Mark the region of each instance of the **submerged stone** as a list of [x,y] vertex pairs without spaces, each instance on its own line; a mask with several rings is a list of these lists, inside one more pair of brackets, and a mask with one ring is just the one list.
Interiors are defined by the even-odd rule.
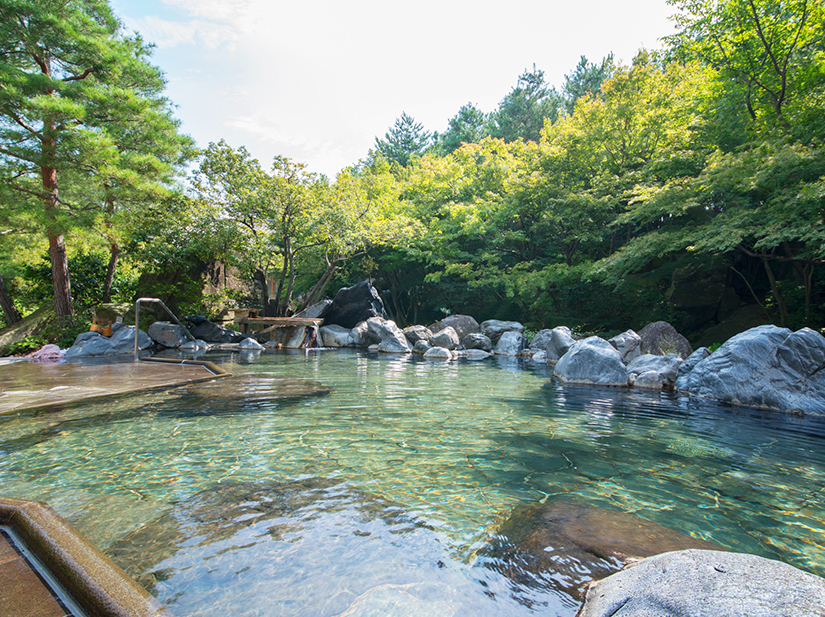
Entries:
[[507,569],[503,571],[520,583],[528,586],[536,584],[536,577],[575,597],[581,597],[586,583],[616,572],[629,561],[665,552],[690,548],[721,549],[717,545],[664,527],[631,514],[568,501],[557,501],[516,507],[503,525],[491,549],[491,554]]
[[234,400],[246,402],[275,402],[295,400],[315,396],[323,396],[332,392],[332,388],[314,380],[300,379],[285,377],[259,375],[241,375],[226,377],[222,379],[189,385],[178,389],[172,392],[181,396],[194,396],[207,398],[211,400]]

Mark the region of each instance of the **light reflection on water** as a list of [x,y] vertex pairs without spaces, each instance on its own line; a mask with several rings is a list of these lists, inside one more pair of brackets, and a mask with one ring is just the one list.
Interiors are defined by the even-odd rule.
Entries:
[[[209,356],[243,379],[243,392],[232,391],[231,381],[155,393],[55,412],[0,418],[0,484],[5,495],[47,501],[154,591],[180,615],[471,614],[475,615],[574,614],[576,601],[546,585],[519,586],[492,569],[478,553],[516,504],[571,498],[600,507],[618,509],[732,549],[779,559],[825,576],[825,422],[709,404],[667,394],[562,386],[549,380],[546,371],[509,359],[468,362],[425,362],[418,358],[325,352]],[[224,536],[208,536],[215,521],[193,508],[215,496],[241,483],[255,483],[245,511],[232,514]],[[314,380],[333,390],[329,395],[272,399],[275,377]],[[287,487],[320,478],[327,482],[273,510],[256,486]]]

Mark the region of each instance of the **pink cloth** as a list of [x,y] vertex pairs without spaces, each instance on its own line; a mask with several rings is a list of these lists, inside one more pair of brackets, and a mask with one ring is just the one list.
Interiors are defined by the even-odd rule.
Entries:
[[47,344],[40,349],[28,355],[27,357],[37,361],[50,362],[60,361],[64,358],[65,352],[60,349],[57,345],[51,344]]

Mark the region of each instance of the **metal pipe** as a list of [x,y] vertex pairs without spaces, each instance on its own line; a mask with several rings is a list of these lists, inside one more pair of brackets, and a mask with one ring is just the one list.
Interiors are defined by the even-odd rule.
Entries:
[[160,304],[172,318],[176,324],[180,326],[190,340],[196,343],[196,339],[182,323],[178,319],[171,310],[167,307],[163,301],[158,298],[144,297],[146,298],[138,298],[135,304],[136,308],[135,317],[135,334],[134,345],[135,361],[139,361],[139,347],[138,343],[139,331],[139,314],[141,302],[151,302]]

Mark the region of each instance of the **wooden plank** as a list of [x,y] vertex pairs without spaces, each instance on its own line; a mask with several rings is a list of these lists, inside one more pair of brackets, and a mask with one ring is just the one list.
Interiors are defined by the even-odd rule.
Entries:
[[258,317],[256,318],[242,318],[238,323],[250,325],[277,326],[316,326],[322,323],[324,319],[316,318],[301,318],[279,317]]

